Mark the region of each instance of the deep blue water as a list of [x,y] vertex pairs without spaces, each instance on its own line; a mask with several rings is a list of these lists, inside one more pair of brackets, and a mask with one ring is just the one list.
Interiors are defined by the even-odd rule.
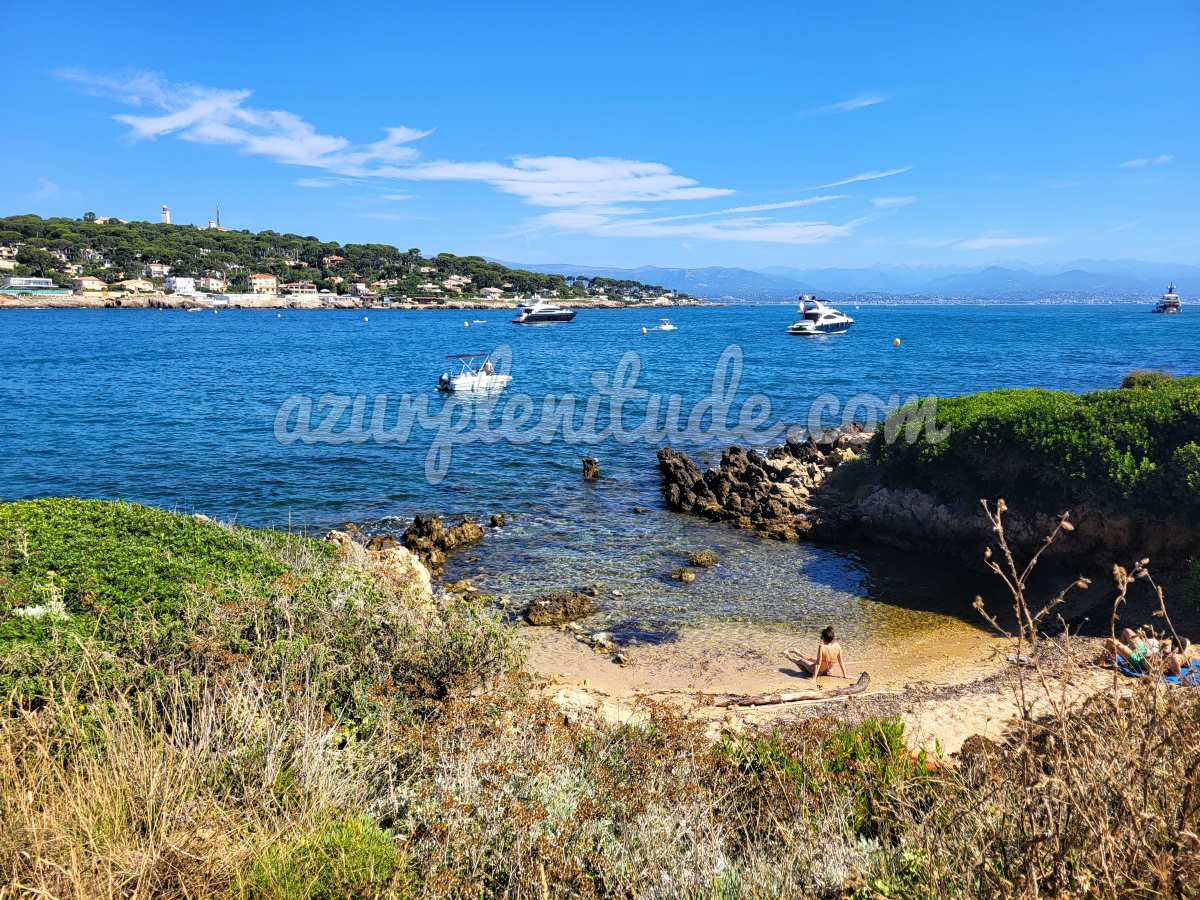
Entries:
[[[859,323],[845,336],[812,339],[785,335],[794,310],[781,306],[667,310],[679,331],[640,333],[660,315],[650,310],[584,311],[569,325],[533,328],[508,325],[512,313],[432,311],[339,312],[225,311],[219,314],[144,310],[0,310],[0,499],[62,494],[128,499],[262,526],[323,528],[350,519],[387,528],[419,511],[511,515],[512,523],[453,564],[450,575],[479,574],[485,585],[517,595],[599,578],[622,591],[608,618],[668,629],[699,614],[773,621],[837,620],[852,630],[885,613],[889,620],[941,604],[939,585],[909,578],[901,589],[889,577],[894,563],[809,547],[785,547],[664,511],[652,445],[572,447],[563,442],[456,446],[447,478],[435,486],[426,481],[425,460],[432,435],[416,426],[407,444],[281,445],[272,434],[276,412],[289,394],[387,395],[391,398],[430,391],[449,353],[491,349],[505,341],[513,347],[513,394],[575,393],[582,404],[593,391],[589,378],[595,370],[611,374],[625,350],[639,351],[640,388],[682,396],[685,414],[709,389],[721,349],[736,343],[745,355],[739,399],[758,391],[770,397],[776,421],[803,421],[815,397],[829,391],[844,401],[857,393],[950,395],[998,387],[1035,386],[1076,391],[1113,387],[1131,367],[1200,372],[1200,315],[1161,317],[1140,306],[866,306],[850,312]],[[687,548],[715,545],[724,557],[718,572],[685,589],[665,578]],[[580,456],[597,455],[605,477],[593,485],[579,479]],[[638,404],[626,404],[626,428],[637,423]],[[464,329],[464,318],[489,320]]]

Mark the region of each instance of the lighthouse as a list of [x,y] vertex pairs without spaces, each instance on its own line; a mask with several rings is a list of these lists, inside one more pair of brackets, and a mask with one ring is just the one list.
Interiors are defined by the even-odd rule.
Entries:
[[161,207],[161,222],[164,224],[170,224],[171,222],[169,207],[164,203]]

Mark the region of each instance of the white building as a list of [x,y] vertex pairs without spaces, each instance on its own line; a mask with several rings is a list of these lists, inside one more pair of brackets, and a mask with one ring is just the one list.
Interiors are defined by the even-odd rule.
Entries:
[[171,219],[169,207],[165,204],[161,205],[161,220],[163,224],[171,224]]
[[116,284],[127,292],[151,292],[155,289],[153,283],[144,279],[133,278],[120,281]]
[[164,284],[164,288],[178,294],[192,294],[196,293],[196,286],[194,277],[170,276],[165,279]]
[[318,293],[316,284],[309,282],[298,281],[285,283],[279,287],[283,293],[291,295],[315,295]]
[[252,293],[259,294],[273,294],[277,292],[278,283],[276,277],[269,274],[258,273],[248,276],[248,282]]
[[157,262],[152,262],[145,265],[143,271],[143,275],[148,278],[164,278],[171,273],[171,266]]

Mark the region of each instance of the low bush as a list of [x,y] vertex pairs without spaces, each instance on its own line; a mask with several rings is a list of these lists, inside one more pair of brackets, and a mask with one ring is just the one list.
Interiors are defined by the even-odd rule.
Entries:
[[1002,493],[1010,500],[1039,510],[1085,499],[1126,506],[1133,512],[1187,518],[1200,514],[1200,377],[1149,380],[1132,390],[1100,391],[1079,395],[1041,390],[1003,390],[938,400],[936,425],[948,433],[940,442],[922,434],[910,443],[902,430],[894,442],[883,440],[886,426],[875,435],[869,448],[886,483],[918,486],[941,496],[974,499],[986,493]]
[[1174,377],[1169,373],[1156,370],[1134,370],[1123,377],[1120,387],[1125,389],[1145,387],[1154,387]]
[[393,837],[373,822],[360,816],[341,815],[310,833],[290,837],[283,843],[270,847],[252,862],[246,875],[239,879],[237,894],[248,900],[292,900],[297,897],[312,900],[340,900],[350,897],[364,899],[406,896],[406,865]]

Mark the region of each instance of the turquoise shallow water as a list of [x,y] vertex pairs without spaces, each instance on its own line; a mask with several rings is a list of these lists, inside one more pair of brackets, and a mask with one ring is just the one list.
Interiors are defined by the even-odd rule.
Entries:
[[[511,524],[453,563],[449,575],[478,574],[484,585],[519,598],[544,589],[600,579],[620,591],[597,621],[666,633],[700,616],[805,624],[834,620],[850,635],[922,625],[941,613],[964,614],[966,590],[903,560],[776,544],[664,511],[652,445],[609,441],[594,447],[570,447],[560,439],[517,446],[503,441],[455,448],[447,478],[433,486],[425,478],[425,459],[433,434],[416,427],[407,443],[279,444],[271,430],[280,404],[290,395],[399,395],[430,390],[449,353],[513,346],[513,395],[573,392],[585,401],[593,371],[612,372],[627,349],[639,351],[641,388],[681,396],[685,412],[708,391],[721,349],[736,343],[745,355],[739,399],[754,391],[770,397],[774,420],[803,421],[814,398],[829,391],[843,401],[860,392],[949,395],[997,387],[1036,386],[1077,391],[1113,386],[1134,366],[1200,372],[1200,316],[1156,317],[1142,306],[862,306],[848,335],[825,339],[793,338],[783,333],[794,312],[784,306],[668,310],[679,331],[639,333],[658,319],[656,311],[583,311],[570,325],[532,328],[508,325],[510,314],[448,311],[362,313],[245,311],[191,314],[142,310],[0,310],[0,499],[56,494],[118,497],[265,526],[321,528],[350,519],[389,528],[419,511],[511,515]],[[687,548],[718,547],[723,565],[686,589],[665,578]],[[597,455],[605,477],[593,485],[580,481],[579,457]],[[626,405],[627,428],[639,420],[639,404]],[[489,320],[464,329],[464,318]]]

